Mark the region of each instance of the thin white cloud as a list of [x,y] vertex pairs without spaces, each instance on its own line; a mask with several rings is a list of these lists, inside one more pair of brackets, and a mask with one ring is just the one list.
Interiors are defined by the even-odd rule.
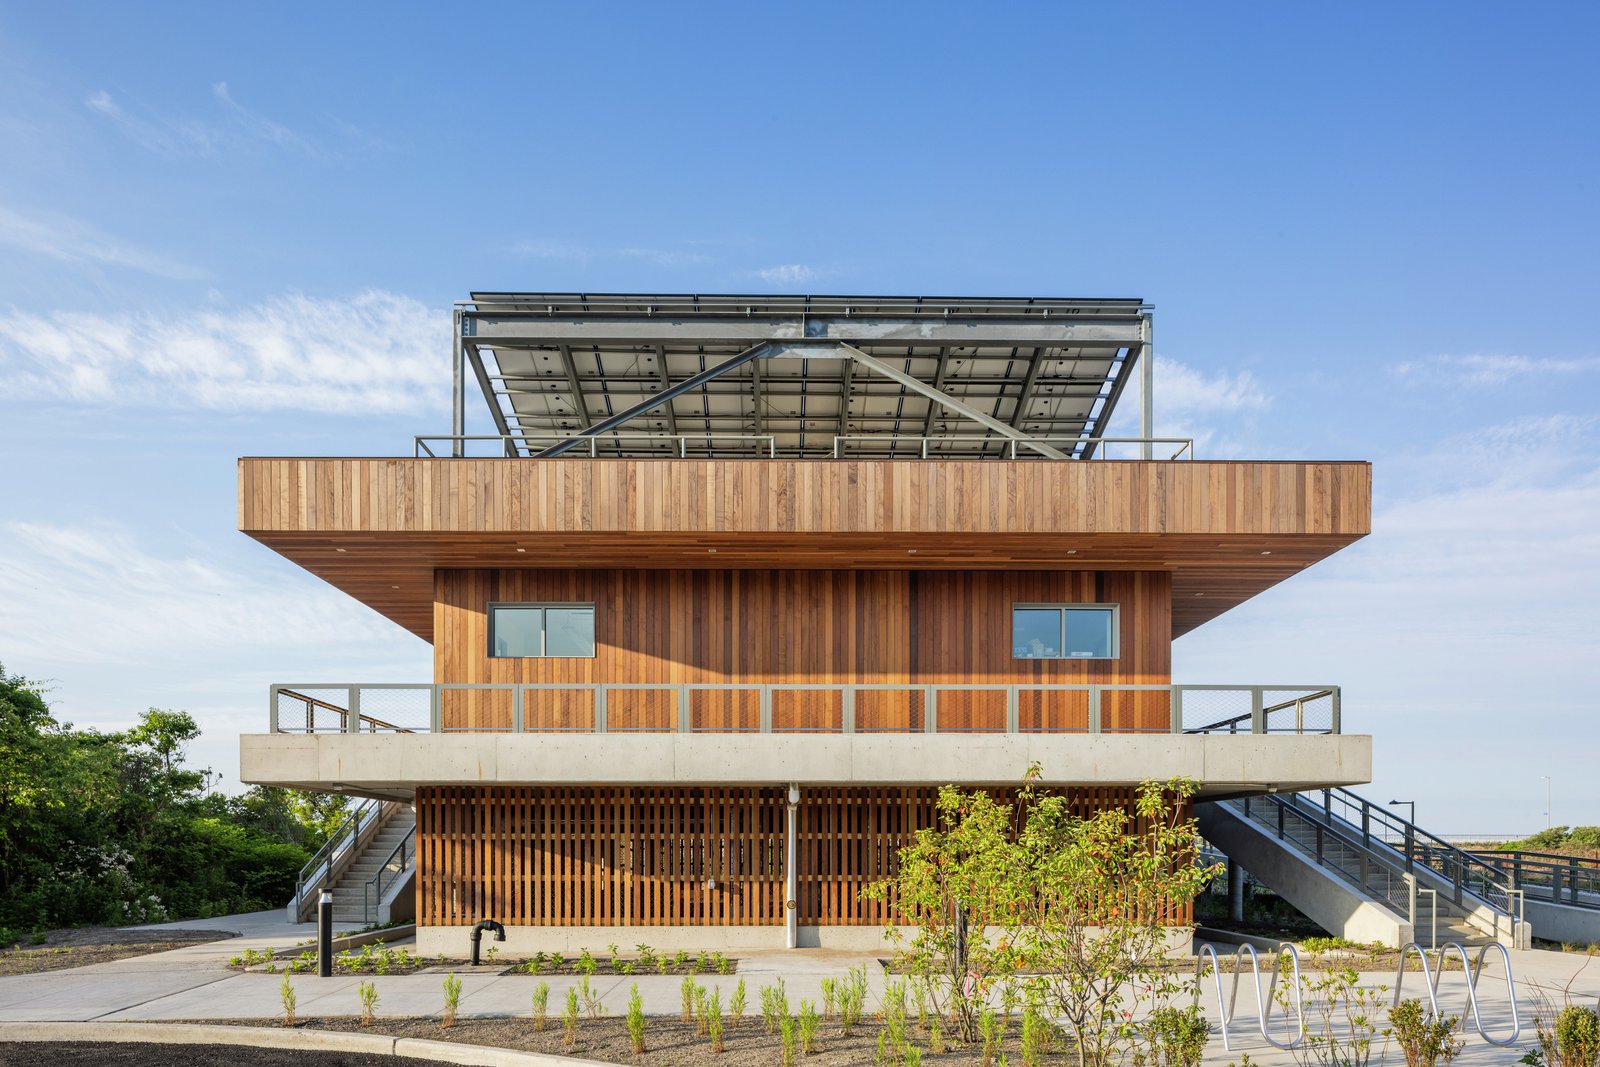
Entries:
[[1211,375],[1189,365],[1158,355],[1155,360],[1154,376],[1156,401],[1162,411],[1176,416],[1226,414],[1262,410],[1269,406],[1270,398],[1259,382],[1247,371],[1234,374],[1222,373]]
[[523,258],[554,260],[586,265],[597,260],[627,260],[640,261],[659,267],[675,269],[705,264],[711,261],[709,256],[700,252],[680,249],[643,246],[632,246],[616,248],[557,239],[538,238],[515,241],[507,249],[510,254]]
[[708,263],[708,257],[701,253],[643,247],[622,248],[617,253],[620,257],[641,260],[663,267],[680,267]]
[[218,768],[224,788],[237,789],[238,734],[266,732],[268,684],[300,681],[427,681],[430,672],[428,646],[362,605],[312,577],[276,563],[266,548],[252,548],[241,565],[207,553],[176,551],[113,523],[0,523],[0,658],[7,670],[46,682],[56,716],[82,727],[123,730],[148,706],[183,708],[194,714],[204,733],[190,753],[196,765]]
[[95,90],[83,102],[85,107],[103,117],[135,144],[157,154],[193,157],[212,157],[224,151],[266,147],[289,149],[314,157],[325,154],[318,141],[238,102],[225,82],[217,82],[210,87],[215,114],[184,116],[162,115],[121,101],[106,89]]
[[1391,369],[1396,377],[1421,384],[1466,387],[1496,386],[1521,378],[1547,375],[1600,374],[1600,358],[1536,358],[1520,355],[1465,354],[1461,355],[1440,355],[1400,362]]
[[[1153,366],[1155,437],[1193,439],[1197,454],[1203,458],[1226,458],[1246,452],[1239,430],[1249,419],[1271,407],[1272,398],[1263,385],[1249,372],[1211,374],[1181,361],[1158,355]],[[1113,437],[1134,437],[1139,435],[1138,382],[1132,383],[1124,393],[1106,435]],[[1108,455],[1122,459],[1133,454],[1131,445],[1108,445]]]
[[213,95],[224,107],[236,127],[249,138],[280,146],[294,148],[314,155],[318,152],[317,147],[305,137],[286,126],[238,103],[232,95],[226,82],[217,82],[212,87]]
[[202,277],[202,272],[180,262],[117,240],[82,221],[56,213],[37,211],[25,213],[0,205],[0,244],[67,262],[86,262],[131,269],[167,278],[190,280]]
[[1370,537],[1185,637],[1175,647],[1176,677],[1187,682],[1264,680],[1342,684],[1346,732],[1375,734],[1375,781],[1366,795],[1388,797],[1424,789],[1438,808],[1418,813],[1424,825],[1439,832],[1524,831],[1535,825],[1537,774],[1552,773],[1565,790],[1568,812],[1600,806],[1600,779],[1592,774],[1593,745],[1552,743],[1590,738],[1600,705],[1592,690],[1597,638],[1594,598],[1600,584],[1600,436],[1596,419],[1560,415],[1480,428],[1442,442],[1424,458],[1436,471],[1423,482],[1391,463],[1376,463],[1377,503]]
[[413,412],[438,409],[448,385],[449,315],[410,298],[372,290],[347,300],[316,299],[296,294],[241,308],[204,308],[164,314],[72,312],[0,314],[0,389],[14,396],[61,397],[84,403],[200,407],[224,410],[299,410],[321,412]]
[[803,285],[820,279],[826,272],[803,264],[793,263],[773,266],[753,271],[754,275],[767,283],[777,285]]

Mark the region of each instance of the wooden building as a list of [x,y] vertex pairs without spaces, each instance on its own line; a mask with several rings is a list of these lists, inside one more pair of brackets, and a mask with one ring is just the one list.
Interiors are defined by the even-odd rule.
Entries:
[[[890,870],[895,849],[930,819],[938,785],[1013,786],[1031,761],[1085,812],[1127,805],[1139,780],[1186,774],[1211,798],[1367,781],[1371,739],[1341,733],[1337,685],[1176,685],[1170,674],[1172,640],[1368,533],[1371,467],[1355,462],[1218,462],[1196,459],[1189,443],[1151,439],[1148,375],[1141,437],[1111,442],[1104,431],[1125,386],[1149,364],[1150,309],[1138,301],[623,296],[477,294],[456,312],[453,434],[416,440],[411,458],[250,458],[239,461],[239,528],[434,645],[433,680],[275,684],[270,732],[242,738],[243,778],[375,798],[367,830],[412,805],[416,827],[363,890],[367,912],[412,883],[423,951],[463,952],[468,925],[490,917],[508,925],[514,949],[591,947],[629,938],[705,947],[875,943],[887,915],[857,893]],[[475,380],[488,402],[493,434],[466,435],[465,390]],[[310,876],[318,886],[357,866],[361,839]]]

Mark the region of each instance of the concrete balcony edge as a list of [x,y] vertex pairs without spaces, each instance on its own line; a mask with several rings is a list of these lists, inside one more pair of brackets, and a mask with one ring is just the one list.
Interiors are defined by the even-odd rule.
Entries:
[[1016,785],[1032,762],[1040,764],[1045,784],[1110,786],[1177,777],[1196,779],[1205,798],[1363,784],[1371,778],[1370,735],[1084,734],[587,734],[368,734],[258,734],[241,736],[241,779],[248,783],[387,797],[409,797],[417,785],[768,785],[791,782],[813,785]]

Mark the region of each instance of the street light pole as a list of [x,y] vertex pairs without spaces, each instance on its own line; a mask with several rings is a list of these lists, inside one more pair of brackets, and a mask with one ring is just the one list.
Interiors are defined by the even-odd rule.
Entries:
[[[1408,806],[1408,822],[1414,826],[1416,821],[1415,818],[1415,801],[1405,801],[1394,799],[1389,802],[1389,806],[1399,806],[1403,805]],[[1406,839],[1409,843],[1411,831],[1407,830]]]

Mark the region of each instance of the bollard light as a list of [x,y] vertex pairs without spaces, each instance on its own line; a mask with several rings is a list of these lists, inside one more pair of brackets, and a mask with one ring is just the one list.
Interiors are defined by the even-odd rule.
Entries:
[[324,889],[320,894],[318,902],[318,975],[325,978],[332,976],[333,953],[332,948],[333,914],[333,893]]

